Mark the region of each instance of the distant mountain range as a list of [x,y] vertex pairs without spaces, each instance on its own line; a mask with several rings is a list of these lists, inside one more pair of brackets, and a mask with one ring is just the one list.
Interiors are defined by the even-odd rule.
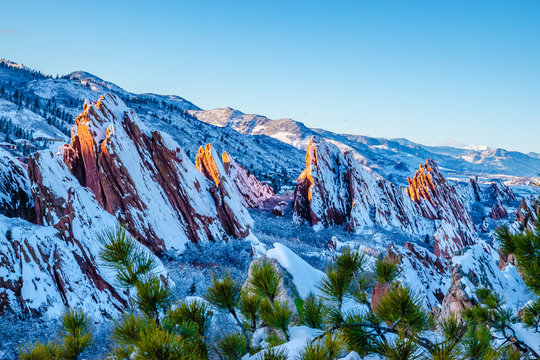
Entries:
[[[185,149],[188,155],[193,159],[199,146],[212,142],[218,151],[226,150],[261,179],[270,182],[276,187],[293,184],[303,167],[305,151],[310,139],[315,135],[334,144],[342,151],[352,150],[356,159],[370,171],[400,185],[406,185],[406,177],[428,158],[435,159],[446,177],[466,179],[477,176],[482,180],[490,181],[497,178],[515,184],[528,184],[540,181],[540,154],[477,147],[427,146],[404,139],[389,139],[347,134],[340,134],[321,129],[311,128],[292,119],[281,119],[273,120],[261,115],[249,114],[230,108],[204,110],[184,98],[175,95],[139,94],[131,93],[112,83],[84,71],[76,71],[57,79],[6,60],[0,60],[0,84],[3,90],[0,96],[0,119],[11,124],[11,133],[7,134],[5,126],[0,128],[0,141],[16,143],[19,154],[28,154],[33,148],[54,147],[59,144],[44,139],[67,140],[74,117],[79,113],[85,99],[94,101],[105,92],[116,94],[138,113],[142,121],[149,127],[167,132]],[[19,144],[26,138],[25,146]]]

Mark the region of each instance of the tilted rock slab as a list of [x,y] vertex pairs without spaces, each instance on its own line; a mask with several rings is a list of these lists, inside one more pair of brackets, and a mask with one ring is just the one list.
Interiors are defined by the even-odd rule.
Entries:
[[128,107],[115,95],[105,94],[95,103],[86,103],[82,114],[77,117],[72,132],[71,142],[63,148],[63,159],[74,176],[94,193],[100,205],[113,215],[142,243],[157,253],[167,250],[183,251],[188,242],[225,240],[228,236],[247,237],[250,233],[251,219],[240,202],[233,204],[237,199],[226,201],[229,189],[219,189],[199,172],[176,142],[167,135],[157,131],[150,132],[141,122],[134,111]]
[[260,182],[250,171],[246,169],[232,158],[226,151],[222,153],[223,166],[226,173],[231,181],[243,204],[249,208],[257,208],[261,206],[264,201],[275,196],[274,192],[268,184]]
[[[114,274],[97,261],[101,246],[97,237],[106,230],[114,229],[117,225],[117,220],[100,206],[92,192],[83,186],[72,176],[60,157],[48,151],[43,151],[31,156],[28,164],[32,191],[38,215],[37,221],[40,226],[21,219],[0,216],[0,312],[31,313],[57,317],[67,308],[81,308],[97,321],[104,316],[113,316],[119,314],[126,305],[126,294],[116,288]],[[158,259],[158,273],[164,281],[168,281],[168,276]],[[140,245],[143,251],[149,251]]]
[[433,161],[429,160],[421,166],[413,178],[409,180],[409,187],[405,190],[383,179],[378,179],[370,173],[356,160],[351,152],[341,153],[335,145],[314,137],[309,144],[306,156],[306,168],[298,178],[294,196],[294,218],[296,222],[306,221],[315,227],[327,227],[333,225],[346,225],[351,230],[358,230],[376,225],[391,229],[396,228],[417,237],[435,236],[435,255],[448,258],[456,251],[474,243],[477,237],[474,224],[454,187],[446,181]]

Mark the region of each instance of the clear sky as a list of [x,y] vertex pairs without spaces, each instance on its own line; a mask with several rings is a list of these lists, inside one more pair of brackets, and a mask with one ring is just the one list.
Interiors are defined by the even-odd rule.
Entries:
[[293,1],[206,1],[202,0],[176,1],[64,0],[30,1],[18,0],[0,3],[0,56],[54,75],[79,70],[88,71],[133,92],[150,92],[179,95],[206,109],[229,106],[245,112],[262,114],[272,118],[290,117],[311,126],[342,132],[383,137],[403,137],[426,144],[460,143],[485,145],[513,150],[540,152],[540,0],[412,1]]

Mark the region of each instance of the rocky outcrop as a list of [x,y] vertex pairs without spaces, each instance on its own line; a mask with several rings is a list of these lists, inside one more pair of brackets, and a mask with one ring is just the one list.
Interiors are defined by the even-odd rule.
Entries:
[[258,208],[266,200],[273,197],[275,195],[273,190],[268,184],[260,182],[250,171],[246,169],[232,158],[227,152],[223,152],[222,155],[223,166],[227,175],[231,181],[234,188],[240,197],[241,200],[244,205],[249,208]]
[[287,202],[283,201],[280,201],[279,203],[272,208],[272,214],[276,216],[284,216],[287,208],[288,206]]
[[413,178],[408,178],[409,186],[405,190],[412,200],[419,205],[419,209],[422,216],[429,219],[438,221],[440,224],[434,235],[435,239],[434,253],[438,256],[450,257],[452,253],[467,246],[473,245],[477,237],[475,226],[465,206],[461,200],[455,188],[446,181],[433,160],[427,160],[425,164],[420,166]]
[[517,231],[528,230],[534,230],[534,225],[538,220],[538,214],[540,214],[540,203],[532,196],[528,198],[523,198],[517,210],[514,226]]
[[418,297],[424,301],[424,305],[428,308],[440,305],[450,285],[449,281],[450,273],[448,267],[448,261],[443,258],[434,255],[424,248],[409,242],[405,242],[404,246],[392,245],[388,246],[386,255],[387,259],[390,259],[399,264],[401,269],[401,280],[415,292]]
[[497,181],[492,182],[487,191],[490,199],[495,203],[510,204],[515,203],[517,200],[516,196],[510,188],[500,180],[495,180]]
[[292,275],[283,268],[277,260],[266,256],[263,256],[251,261],[246,280],[242,286],[242,288],[247,294],[254,295],[250,290],[249,280],[252,272],[253,266],[259,266],[263,264],[269,264],[273,267],[279,278],[279,282],[277,294],[275,300],[286,303],[291,310],[296,318],[297,315],[295,299],[300,298],[300,296],[294,284]]
[[213,182],[219,188],[224,177],[237,194],[240,201],[245,207],[252,208],[259,208],[263,202],[275,195],[273,191],[268,184],[259,182],[255,176],[248,170],[234,160],[227,152],[223,152],[221,157],[222,161],[220,163],[213,149],[211,144],[207,144],[206,147],[200,147],[196,159],[196,168],[207,178]]
[[26,171],[23,167],[16,159],[3,149],[0,149],[0,214],[10,217],[19,217],[33,222],[35,219],[35,214],[32,196],[30,190],[30,183]]
[[495,220],[499,220],[508,217],[508,213],[506,209],[502,204],[500,201],[497,204],[492,206],[490,212],[489,216],[493,219]]
[[196,161],[196,168],[209,180],[213,182],[210,191],[217,205],[217,209],[218,217],[228,234],[238,237],[246,237],[249,233],[253,221],[244,206],[232,182],[227,175],[224,168],[211,144],[207,144],[205,148],[200,148],[197,154]]
[[306,221],[315,227],[327,227],[333,225],[342,225],[348,222],[351,206],[348,181],[346,176],[349,169],[343,154],[333,145],[314,137],[309,144],[306,155],[306,168],[298,178],[293,201],[295,221]]
[[[141,242],[157,253],[167,250],[182,251],[187,242],[212,241],[224,239],[228,236],[243,237],[248,236],[251,219],[238,199],[231,199],[233,190],[230,186],[218,186],[200,174],[181,148],[167,135],[156,131],[151,132],[142,124],[133,110],[126,107],[120,98],[114,95],[106,94],[95,103],[86,103],[82,114],[76,118],[70,144],[63,147],[62,152],[64,161],[79,183],[92,191],[100,205],[119,220]],[[45,215],[38,211],[39,216]]]
[[313,226],[347,225],[349,230],[359,230],[364,227],[378,225],[389,228],[395,227],[414,234],[425,234],[432,231],[430,224],[422,218],[418,218],[415,204],[406,196],[402,189],[384,180],[377,179],[363,168],[350,151],[343,154],[333,145],[317,138],[310,141],[306,157],[306,168],[298,179],[294,195],[294,216],[296,221],[307,221]]
[[343,154],[334,145],[314,137],[308,146],[306,158],[306,168],[299,177],[294,195],[294,217],[296,221],[306,221],[315,227],[324,227],[347,224],[347,229],[356,230],[376,225],[391,229],[396,228],[421,238],[435,236],[435,254],[448,258],[456,251],[474,243],[476,236],[476,229],[464,205],[453,186],[446,182],[435,163],[431,159],[426,162],[409,181],[409,187],[404,190],[383,179],[378,179],[362,167],[350,151]]
[[[97,319],[117,314],[126,306],[126,295],[114,286],[114,274],[100,266],[97,258],[101,247],[98,237],[103,231],[113,229],[117,226],[117,220],[100,206],[92,192],[81,185],[70,173],[60,157],[46,151],[37,153],[31,156],[28,164],[32,191],[40,225],[35,225],[21,219],[11,219],[0,216],[0,312],[11,311],[17,313],[28,312],[59,316],[65,307],[83,307],[87,313]],[[158,271],[166,282],[168,277],[161,264]],[[149,251],[141,246],[142,251]]]
[[465,285],[462,281],[461,271],[459,266],[452,269],[451,276],[451,285],[442,302],[442,306],[441,317],[443,318],[454,317],[458,319],[461,318],[461,314],[465,309],[469,309],[476,304],[474,298],[470,297],[465,290]]
[[376,283],[372,288],[371,301],[370,305],[372,310],[375,311],[376,309],[380,304],[382,300],[387,294],[390,290],[390,288],[389,284],[383,283]]

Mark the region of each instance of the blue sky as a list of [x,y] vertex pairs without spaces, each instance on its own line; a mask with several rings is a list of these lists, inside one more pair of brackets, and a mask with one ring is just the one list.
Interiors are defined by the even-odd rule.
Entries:
[[85,70],[134,92],[150,92],[179,95],[206,109],[226,106],[275,118],[290,117],[312,126],[342,132],[383,137],[403,137],[426,144],[460,143],[485,145],[513,150],[540,152],[540,1],[517,0],[507,1],[263,1],[118,1],[18,1],[2,2],[0,9],[0,56],[51,74],[63,74],[76,70]]

